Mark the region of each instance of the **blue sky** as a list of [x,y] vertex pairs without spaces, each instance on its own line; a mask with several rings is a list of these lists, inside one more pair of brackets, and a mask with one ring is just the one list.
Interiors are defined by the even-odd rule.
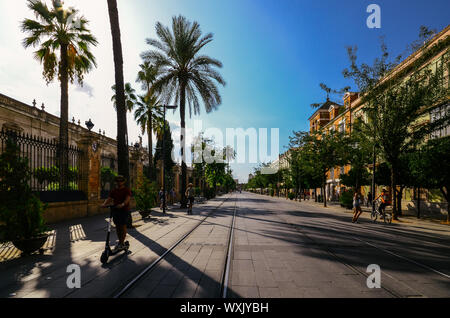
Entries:
[[[356,85],[342,78],[342,70],[349,65],[345,46],[358,45],[358,61],[370,63],[379,53],[379,37],[384,36],[389,50],[395,54],[403,52],[407,45],[416,39],[421,24],[440,31],[449,24],[450,1],[446,0],[418,1],[393,1],[331,0],[325,1],[275,0],[118,0],[124,59],[125,80],[131,82],[139,92],[139,85],[134,83],[140,60],[139,54],[150,47],[144,42],[147,37],[156,38],[154,25],[158,21],[169,26],[172,16],[182,14],[190,20],[199,22],[203,33],[212,32],[215,38],[202,52],[218,59],[225,65],[220,71],[227,83],[226,87],[220,89],[223,102],[217,111],[207,114],[203,110],[200,116],[187,120],[187,127],[192,126],[194,119],[201,119],[204,127],[216,127],[224,131],[228,128],[279,128],[280,152],[284,151],[293,130],[308,130],[308,118],[313,111],[309,104],[324,101],[326,94],[318,87],[321,81],[334,88],[341,88],[349,84],[355,91]],[[30,104],[34,97],[39,104],[45,102],[47,111],[59,115],[59,85],[55,82],[47,86],[41,77],[42,67],[32,56],[33,49],[25,50],[21,45],[22,34],[19,29],[19,21],[26,17],[32,17],[25,5],[25,1],[0,0],[0,40],[0,92]],[[89,119],[114,139],[116,130],[115,117],[110,101],[111,92],[110,88],[114,80],[111,39],[106,1],[78,0],[66,0],[65,4],[77,7],[91,23],[90,27],[101,43],[94,50],[99,67],[86,76],[84,89],[72,84],[69,94],[69,114],[83,122]],[[366,25],[367,14],[366,9],[371,2],[381,6],[381,29],[369,29]],[[233,168],[236,177],[245,182],[254,164],[234,164]],[[140,131],[129,114],[129,134],[131,140],[137,140]],[[174,127],[179,120],[177,113],[168,116]]]

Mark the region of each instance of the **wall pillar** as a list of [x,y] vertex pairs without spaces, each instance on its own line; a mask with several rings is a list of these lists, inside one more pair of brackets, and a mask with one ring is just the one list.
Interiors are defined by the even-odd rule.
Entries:
[[89,216],[101,213],[99,205],[101,204],[100,193],[101,189],[100,174],[101,163],[100,148],[101,147],[100,140],[97,134],[92,132],[86,132],[78,142],[78,147],[83,151],[81,177],[81,190],[85,192],[88,201],[87,212],[87,216]]

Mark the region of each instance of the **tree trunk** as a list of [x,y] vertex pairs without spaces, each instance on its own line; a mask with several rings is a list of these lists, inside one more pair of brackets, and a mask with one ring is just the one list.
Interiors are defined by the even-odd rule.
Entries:
[[62,44],[60,49],[61,59],[61,66],[60,71],[61,81],[60,85],[61,89],[60,112],[59,142],[58,147],[58,155],[60,174],[60,181],[59,185],[61,190],[68,190],[68,84],[69,80],[68,75],[68,61],[67,52],[68,48],[67,44]]
[[148,119],[148,126],[147,124],[148,130],[148,134],[149,162],[149,176],[150,180],[155,181],[156,179],[156,175],[154,172],[153,164],[152,145],[152,128],[153,130],[152,123],[152,113],[149,109],[147,121]]
[[186,188],[186,184],[187,168],[185,160],[185,121],[185,102],[186,84],[183,79],[181,79],[180,88],[180,116],[181,124],[180,122],[181,128],[181,153],[182,157],[181,170],[182,174],[181,175],[182,178],[181,183],[181,208],[187,208],[187,202],[185,194]]
[[125,177],[127,186],[129,186],[129,159],[128,140],[127,129],[125,97],[124,89],[123,68],[123,62],[121,40],[117,2],[116,0],[107,0],[112,36],[115,73],[116,97],[117,121],[117,146],[118,168],[119,174]]
[[447,187],[441,187],[440,189],[445,198],[447,202],[447,223],[449,223],[450,221],[450,198],[449,187],[445,186]]
[[392,207],[393,219],[396,220],[398,220],[398,216],[396,202],[396,188],[395,190],[396,185],[395,170],[393,166],[391,168],[391,187],[390,191],[391,193],[390,195],[392,202],[391,201]]
[[402,198],[403,193],[402,193],[404,189],[404,186],[401,186],[397,196],[397,211],[399,216],[402,216],[402,210],[401,206]]
[[324,191],[323,190],[323,194],[322,198],[323,196],[324,207],[327,207],[326,198],[326,173],[324,173],[323,189]]

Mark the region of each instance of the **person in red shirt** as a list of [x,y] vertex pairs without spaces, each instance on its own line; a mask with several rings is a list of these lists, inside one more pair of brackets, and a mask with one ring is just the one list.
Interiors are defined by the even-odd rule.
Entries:
[[379,200],[377,199],[381,198],[381,203],[379,207],[379,210],[382,215],[384,215],[385,210],[386,206],[387,206],[391,205],[390,198],[388,191],[385,189],[383,189],[382,192],[374,201]]
[[130,189],[125,186],[126,181],[124,177],[119,175],[115,178],[116,188],[111,191],[108,198],[105,201],[102,206],[103,207],[110,205],[112,200],[114,206],[113,215],[113,220],[116,227],[117,235],[120,243],[116,247],[116,249],[125,249],[125,240],[127,233],[127,223],[131,193]]

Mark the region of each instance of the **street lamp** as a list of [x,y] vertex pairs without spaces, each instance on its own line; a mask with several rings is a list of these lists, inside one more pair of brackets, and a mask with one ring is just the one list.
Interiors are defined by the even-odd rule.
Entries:
[[163,111],[164,115],[163,119],[164,123],[163,128],[162,152],[162,160],[163,180],[163,214],[167,213],[166,212],[166,198],[165,179],[165,140],[166,122],[165,118],[166,114],[166,109],[175,109],[178,107],[175,105],[162,105],[159,107],[163,107]]

